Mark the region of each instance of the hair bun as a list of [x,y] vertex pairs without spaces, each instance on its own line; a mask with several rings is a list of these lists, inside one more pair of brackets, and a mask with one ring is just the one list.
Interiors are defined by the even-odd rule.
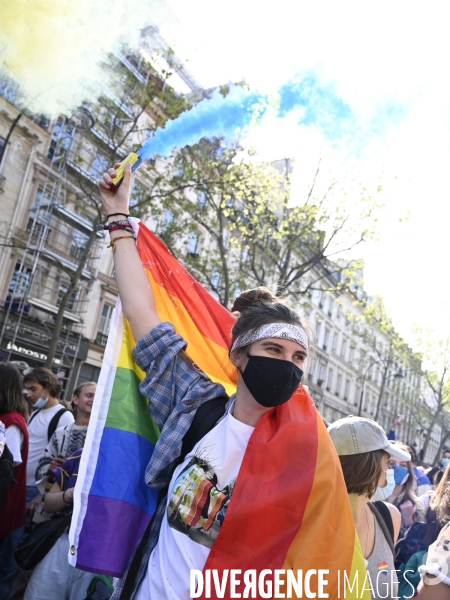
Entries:
[[241,313],[252,305],[262,302],[273,302],[279,300],[269,289],[263,286],[256,287],[258,288],[243,291],[234,301],[231,310],[232,314],[236,312]]

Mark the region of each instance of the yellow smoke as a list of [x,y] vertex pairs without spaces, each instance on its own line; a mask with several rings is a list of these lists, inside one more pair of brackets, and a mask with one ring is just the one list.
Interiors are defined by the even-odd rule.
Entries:
[[52,116],[79,106],[82,100],[91,98],[99,92],[99,84],[105,79],[101,65],[113,48],[119,48],[125,44],[131,47],[137,47],[142,28],[158,19],[165,4],[160,0],[75,0],[0,0],[0,68],[18,82],[27,108]]

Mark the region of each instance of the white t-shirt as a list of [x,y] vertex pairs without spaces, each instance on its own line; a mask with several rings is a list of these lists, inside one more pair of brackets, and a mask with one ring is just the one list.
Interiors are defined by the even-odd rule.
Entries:
[[[53,416],[64,407],[59,403],[52,407],[47,409],[41,409],[35,416],[33,412],[28,421],[29,445],[26,478],[26,486],[36,486],[36,471],[39,460],[43,455],[48,443],[48,427]],[[73,414],[67,410],[60,418],[57,427],[68,425],[74,422]]]
[[139,589],[137,596],[137,600],[186,600],[190,598],[190,569],[203,570],[211,548],[218,534],[225,515],[248,442],[254,428],[238,421],[229,412],[194,448],[186,457],[184,462],[175,470],[169,486],[167,509],[161,528],[158,542],[151,555],[146,575]]
[[18,425],[12,424],[6,429],[5,436],[5,442],[13,457],[13,466],[16,467],[22,463],[21,450],[23,444],[24,436]]

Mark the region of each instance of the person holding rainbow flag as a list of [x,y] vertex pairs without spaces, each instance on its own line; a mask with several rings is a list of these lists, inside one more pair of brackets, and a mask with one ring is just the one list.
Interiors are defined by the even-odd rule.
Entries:
[[[159,492],[155,512],[112,597],[142,600],[235,597],[244,589],[253,593],[249,597],[303,597],[302,586],[309,597],[371,598],[364,586],[366,572],[337,455],[321,418],[301,381],[313,338],[306,322],[264,287],[242,293],[233,304],[234,320],[201,288],[202,307],[181,299],[186,290],[168,293],[170,281],[175,285],[188,276],[181,266],[169,269],[164,280],[155,283],[150,246],[162,246],[142,224],[131,223],[128,212],[132,173],[128,164],[121,187],[114,187],[115,169],[109,169],[99,184],[110,235],[119,294],[124,313],[136,343],[132,355],[143,375],[139,390],[149,401],[149,411],[160,432],[145,473],[148,492]],[[208,338],[208,322],[225,332],[223,337],[230,340],[228,353],[197,357],[200,340]],[[219,415],[193,447],[184,452],[195,418],[209,404],[222,407]],[[229,399],[223,386],[210,374],[221,360],[237,384],[236,392]],[[166,309],[155,292],[158,285],[171,307],[174,325],[161,319]],[[297,579],[293,595],[289,593],[289,578],[292,572]],[[193,571],[201,576],[194,594],[191,579]],[[178,332],[188,330],[187,343]],[[202,287],[191,278],[192,286]],[[217,345],[211,342],[212,354]]]

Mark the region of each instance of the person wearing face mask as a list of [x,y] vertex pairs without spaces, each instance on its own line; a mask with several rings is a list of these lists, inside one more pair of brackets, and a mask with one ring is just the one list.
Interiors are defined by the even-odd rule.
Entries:
[[422,579],[422,583],[419,587],[419,593],[418,597],[424,600],[446,600],[450,599],[450,545],[449,541],[450,537],[450,463],[445,468],[444,474],[435,491],[430,501],[430,508],[429,512],[433,511],[437,515],[437,519],[441,528],[438,538],[428,549],[425,564],[419,567]]
[[408,460],[410,455],[391,444],[381,426],[373,420],[349,415],[329,425],[328,431],[335,446],[340,460],[353,514],[356,530],[366,561],[367,572],[370,577],[371,598],[397,598],[398,582],[394,562],[394,545],[398,538],[401,518],[399,512],[393,505],[378,501],[377,506],[372,502],[375,492],[379,499],[392,489],[392,473],[388,466],[389,461],[394,455],[401,460]]
[[24,380],[27,396],[32,405],[33,411],[28,420],[27,425],[29,437],[29,449],[26,476],[26,492],[27,515],[31,520],[42,499],[36,484],[36,471],[39,461],[43,455],[50,438],[57,428],[71,424],[75,421],[72,413],[63,407],[59,402],[58,397],[61,391],[61,386],[55,374],[48,369],[37,367],[25,375]]
[[2,362],[0,366],[0,424],[3,431],[3,444],[0,444],[0,455],[8,449],[14,467],[13,480],[5,480],[3,468],[0,487],[0,599],[9,597],[18,568],[17,564],[14,558],[14,552],[22,537],[25,522],[26,468],[28,449],[28,437],[26,423],[28,416],[28,407],[23,395],[23,385],[21,375],[14,365]]
[[[402,516],[402,523],[400,533],[400,538],[404,537],[408,528],[415,522],[425,522],[425,508],[419,497],[415,494],[416,482],[412,462],[411,460],[402,459],[397,456],[392,456],[389,461],[389,467],[394,470],[395,487],[391,495],[389,496],[388,501],[398,507]],[[393,445],[403,452],[408,452],[408,447],[398,442],[393,442]]]
[[[220,555],[230,562],[256,560],[270,568],[284,563],[280,558],[287,537],[285,524],[309,532],[312,541],[321,523],[327,523],[327,536],[342,548],[343,536],[333,537],[333,529],[328,526],[329,514],[319,509],[339,494],[341,501],[336,501],[346,521],[350,516],[350,507],[342,502],[342,480],[337,459],[322,422],[301,383],[313,335],[306,321],[263,287],[241,293],[235,300],[231,310],[236,319],[231,333],[230,360],[236,369],[237,389],[231,398],[226,397],[224,387],[210,380],[185,354],[186,343],[170,322],[161,322],[153,293],[142,265],[130,227],[126,236],[121,228],[128,228],[116,215],[127,218],[131,185],[131,173],[128,164],[122,184],[117,190],[113,184],[114,168],[103,175],[100,190],[109,223],[116,222],[110,234],[117,283],[123,310],[137,343],[133,351],[134,360],[146,374],[139,391],[150,400],[149,409],[161,432],[146,471],[146,484],[160,491],[155,513],[113,594],[112,599],[143,600],[183,600],[190,597],[190,571],[217,568],[207,566]],[[308,446],[309,435],[320,429],[325,469],[319,469],[317,475],[324,478],[319,499],[311,516],[298,513],[299,497],[312,482],[307,483],[306,453],[316,460],[318,447]],[[184,444],[199,413],[218,400],[222,410],[189,452],[183,453]],[[253,545],[243,544],[238,536],[227,537],[232,523],[238,523],[242,531],[252,532]],[[273,465],[267,459],[280,444],[289,439],[289,457],[281,454]],[[251,475],[244,482],[246,496],[242,497],[239,476],[243,462],[252,464]],[[276,511],[277,533],[272,536],[267,531],[270,511]],[[271,486],[262,487],[263,474],[273,473]],[[272,432],[262,443],[258,436],[268,424]],[[330,551],[322,547],[321,559],[329,561]],[[303,427],[312,417],[314,423],[309,432]],[[277,485],[280,476],[285,477],[287,488]],[[287,508],[286,495],[293,506]],[[256,454],[255,448],[264,448]]]
[[[450,463],[450,457],[446,456],[444,456],[440,462],[440,468],[445,469]],[[448,454],[447,452],[446,454]]]

